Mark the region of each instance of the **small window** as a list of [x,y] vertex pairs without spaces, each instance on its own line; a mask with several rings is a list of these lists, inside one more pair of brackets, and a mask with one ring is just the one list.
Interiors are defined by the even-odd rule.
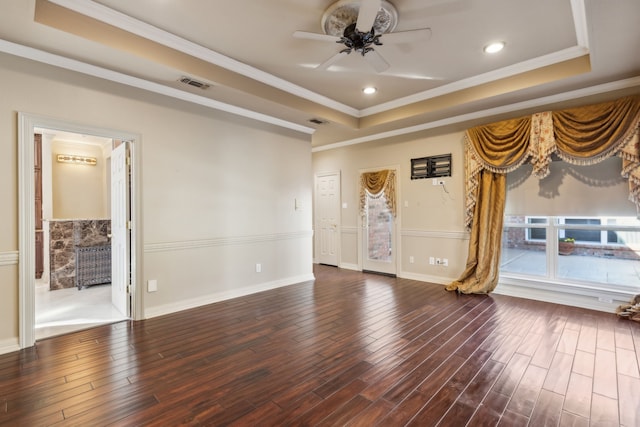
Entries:
[[[542,241],[546,240],[546,228],[527,228],[527,240]],[[548,220],[544,217],[527,217],[527,224],[537,224],[546,225]]]
[[[601,234],[600,230],[576,229],[566,229],[562,237],[575,239],[576,241],[585,242],[592,242],[601,243]],[[600,219],[594,218],[564,218],[564,224],[569,225],[600,225],[601,223]]]

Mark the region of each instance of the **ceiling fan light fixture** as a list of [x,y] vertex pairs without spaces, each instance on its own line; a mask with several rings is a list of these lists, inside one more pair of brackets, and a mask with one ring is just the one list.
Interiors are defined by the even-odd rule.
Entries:
[[493,42],[486,45],[483,49],[484,52],[490,54],[496,53],[502,50],[505,46],[505,42],[501,41],[497,42]]
[[367,95],[371,95],[376,93],[377,92],[377,88],[372,86],[367,86],[362,89],[363,93]]

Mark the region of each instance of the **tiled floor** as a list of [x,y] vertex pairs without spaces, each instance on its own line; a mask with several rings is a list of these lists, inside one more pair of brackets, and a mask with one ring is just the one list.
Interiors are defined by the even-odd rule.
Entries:
[[107,323],[111,323],[127,319],[111,305],[111,285],[101,285],[93,286],[80,290],[73,288],[50,291],[47,284],[41,283],[36,283],[36,296],[35,300],[36,314],[36,339],[41,339],[87,328]]

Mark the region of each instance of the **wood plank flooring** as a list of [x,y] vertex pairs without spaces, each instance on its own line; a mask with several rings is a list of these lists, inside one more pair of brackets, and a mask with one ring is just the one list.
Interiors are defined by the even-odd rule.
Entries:
[[405,426],[640,426],[640,325],[610,314],[502,296],[465,296],[447,292],[439,285],[316,266],[316,280],[144,321],[118,323],[41,341],[33,348],[0,356],[0,425],[147,426]]

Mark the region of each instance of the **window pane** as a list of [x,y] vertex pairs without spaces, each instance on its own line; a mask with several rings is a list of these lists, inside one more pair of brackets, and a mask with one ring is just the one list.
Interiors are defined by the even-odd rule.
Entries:
[[565,218],[564,221],[565,224],[579,225],[586,224],[596,225],[600,225],[601,223],[600,219],[596,218]]
[[594,242],[599,243],[601,240],[601,234],[600,230],[589,230],[573,229],[569,229],[564,231],[564,238],[572,238],[577,241],[584,242]]
[[[607,232],[607,244],[619,244],[626,245],[630,247],[637,248],[640,246],[640,233],[617,230],[611,230]],[[614,228],[615,225],[628,226],[633,226],[637,227],[640,226],[640,219],[633,217],[618,217],[616,218],[608,218],[606,223]]]
[[369,260],[392,262],[392,236],[393,218],[391,212],[387,206],[385,194],[376,197],[372,197],[367,194],[367,217],[368,233],[367,238],[368,248],[367,252]]
[[[546,255],[546,244],[545,240],[546,234],[546,229],[531,229],[511,227],[505,227],[503,233],[501,259],[501,272],[512,273],[526,275],[547,276]],[[542,231],[542,241],[531,241],[524,238],[528,230]]]
[[[557,268],[557,277],[564,280],[584,281],[615,285],[640,286],[640,246],[634,242],[640,241],[640,232],[634,231],[611,231],[607,231],[608,238],[606,243],[586,243],[577,241],[571,254],[558,257]],[[581,232],[586,230],[564,230],[567,235],[571,231]],[[612,235],[615,239],[615,244],[607,244],[612,242]]]
[[545,240],[546,238],[546,229],[536,228],[531,228],[526,230],[528,230],[528,238],[532,240]]
[[[573,238],[577,241],[588,242],[601,242],[601,234],[600,230],[576,229],[569,229],[564,231],[564,234],[561,233],[561,237],[569,238]],[[577,225],[587,224],[600,225],[601,222],[600,219],[594,218],[565,218],[564,221],[565,224],[579,224]]]
[[[527,231],[527,239],[532,240],[546,240],[546,229],[542,228],[528,228]],[[526,222],[530,224],[547,224],[547,217],[528,217]]]
[[547,219],[544,217],[531,217],[527,218],[527,223],[536,224],[545,224],[547,223]]

